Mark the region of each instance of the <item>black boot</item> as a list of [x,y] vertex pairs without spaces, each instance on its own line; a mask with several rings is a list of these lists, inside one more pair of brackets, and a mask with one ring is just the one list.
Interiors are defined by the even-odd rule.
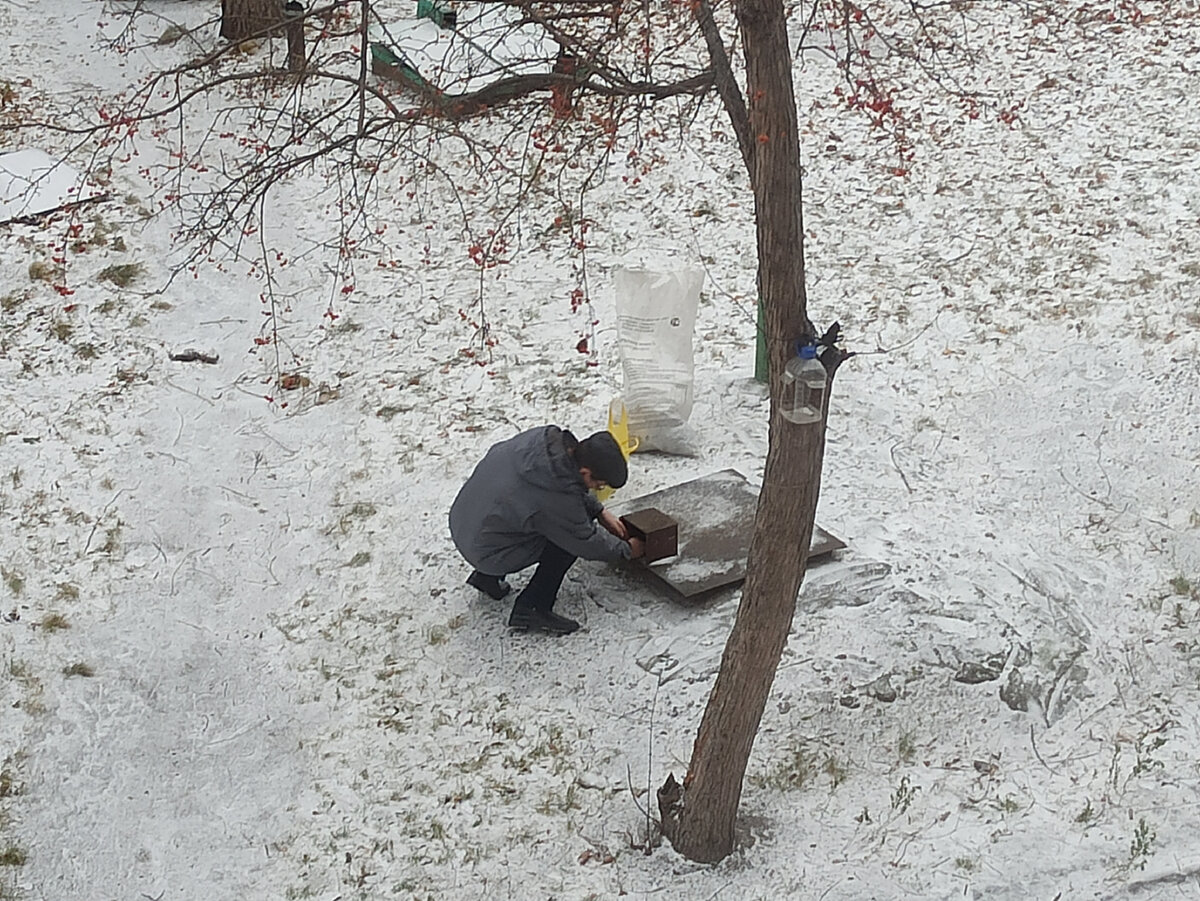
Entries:
[[502,577],[485,574],[475,570],[466,580],[469,585],[497,600],[502,599],[510,593],[512,587]]
[[513,608],[508,623],[509,627],[530,631],[538,631],[554,634],[564,635],[573,633],[580,628],[580,624],[575,620],[555,614],[551,611],[544,611],[517,603]]
[[553,634],[569,634],[579,629],[580,624],[572,619],[556,615],[552,611],[559,589],[567,571],[575,561],[575,556],[551,543],[547,543],[539,559],[538,565],[531,579],[516,600],[508,624],[514,628],[547,632]]

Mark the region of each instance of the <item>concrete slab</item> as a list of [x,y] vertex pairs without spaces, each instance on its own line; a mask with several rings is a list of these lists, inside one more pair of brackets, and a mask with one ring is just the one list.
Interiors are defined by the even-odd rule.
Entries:
[[[613,509],[618,514],[650,507],[657,508],[678,523],[679,555],[645,566],[644,570],[687,599],[744,580],[759,491],[736,470],[728,469],[673,486],[620,504]],[[845,547],[843,542],[817,525],[810,548],[810,561]]]

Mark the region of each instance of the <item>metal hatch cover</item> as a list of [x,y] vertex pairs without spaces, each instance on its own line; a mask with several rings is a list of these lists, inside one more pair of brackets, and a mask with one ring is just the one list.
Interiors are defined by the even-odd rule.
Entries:
[[[614,513],[629,512],[648,507],[657,508],[678,523],[679,555],[642,567],[686,599],[744,580],[759,491],[737,470],[727,469],[621,503]],[[810,549],[810,561],[846,547],[845,543],[816,525]]]

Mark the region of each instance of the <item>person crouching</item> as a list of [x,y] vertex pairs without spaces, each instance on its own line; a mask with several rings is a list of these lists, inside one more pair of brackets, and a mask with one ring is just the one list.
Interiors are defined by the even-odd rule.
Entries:
[[531,429],[492,446],[460,490],[449,511],[450,532],[457,549],[474,569],[467,584],[499,600],[511,591],[505,576],[537,564],[532,578],[516,599],[507,624],[514,628],[568,635],[579,628],[579,622],[552,612],[564,576],[577,558],[610,561],[642,557],[644,544],[629,535],[623,523],[589,492],[594,489],[623,487],[627,480],[627,463],[616,440],[605,430],[580,441],[569,431],[548,425]]

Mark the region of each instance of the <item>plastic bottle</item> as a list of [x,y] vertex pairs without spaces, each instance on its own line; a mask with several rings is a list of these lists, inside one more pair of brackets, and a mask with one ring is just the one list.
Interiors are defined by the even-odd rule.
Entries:
[[827,386],[827,374],[823,365],[816,357],[816,347],[811,344],[800,346],[799,355],[788,362],[783,373],[782,414],[788,421],[798,424],[818,423],[822,421],[825,391]]

